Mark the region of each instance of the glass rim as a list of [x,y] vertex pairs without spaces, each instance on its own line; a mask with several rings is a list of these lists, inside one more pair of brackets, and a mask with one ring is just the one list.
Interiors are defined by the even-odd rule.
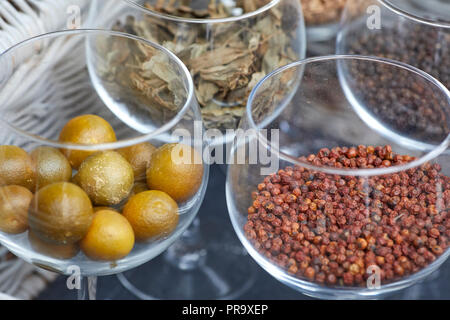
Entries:
[[16,127],[0,116],[0,121],[13,131],[24,137],[39,143],[57,148],[63,148],[73,150],[94,151],[116,149],[127,147],[148,141],[155,137],[168,131],[176,125],[188,111],[195,99],[193,80],[190,73],[184,63],[172,52],[160,45],[134,35],[116,31],[99,29],[75,29],[73,30],[68,30],[51,32],[32,37],[20,42],[1,53],[0,54],[0,61],[7,55],[24,46],[32,44],[36,41],[52,38],[64,37],[78,35],[101,34],[126,38],[142,42],[152,47],[168,56],[170,60],[175,62],[183,72],[188,84],[188,94],[185,103],[174,117],[156,129],[148,133],[140,135],[136,137],[121,140],[114,142],[88,145],[84,144],[65,143],[45,138],[41,136],[33,134]]
[[261,7],[254,11],[237,16],[222,18],[208,18],[204,19],[200,18],[188,18],[167,14],[162,13],[151,10],[137,3],[133,0],[121,0],[141,11],[152,16],[166,20],[183,23],[204,24],[225,23],[238,21],[247,19],[256,16],[269,10],[278,4],[282,0],[272,0],[265,5]]
[[[265,117],[261,124],[256,124],[252,116],[252,105],[258,91],[265,82],[275,76],[289,69],[314,63],[327,61],[354,60],[368,61],[386,64],[401,68],[418,75],[430,82],[444,93],[447,98],[450,108],[450,91],[440,82],[435,78],[421,70],[417,68],[401,62],[379,57],[358,55],[327,55],[329,56],[314,57],[296,61],[272,71],[257,83],[251,92],[248,99],[246,107],[246,113],[251,129],[255,130],[258,141],[266,148],[275,153],[280,159],[308,169],[325,173],[346,176],[375,176],[396,173],[417,167],[436,158],[445,152],[450,145],[450,134],[440,143],[415,160],[405,164],[384,168],[362,169],[339,169],[331,167],[321,166],[316,166],[306,162],[301,161],[297,158],[281,151],[280,146],[276,147],[271,144],[263,133],[264,127],[266,126],[276,118],[269,116]],[[280,115],[275,112],[275,116]]]
[[414,21],[420,23],[431,26],[445,28],[450,28],[450,21],[437,21],[419,16],[417,14],[413,14],[404,9],[401,8],[392,3],[391,0],[378,0],[378,2],[382,4],[384,7],[393,12],[406,18]]

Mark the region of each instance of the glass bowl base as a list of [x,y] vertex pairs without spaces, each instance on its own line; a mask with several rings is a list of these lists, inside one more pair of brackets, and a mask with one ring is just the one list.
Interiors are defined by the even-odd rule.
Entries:
[[160,256],[141,266],[118,275],[118,278],[122,285],[138,298],[146,300],[159,299],[187,299],[191,300],[202,299],[237,299],[255,284],[256,279],[257,267],[249,257],[247,252],[236,238],[230,227],[229,229],[223,224],[228,223],[213,212],[194,221],[185,233],[170,247]]
[[241,258],[244,253],[243,248],[235,247],[226,244],[214,248],[208,247],[207,253],[196,268],[181,268],[168,261],[170,257],[170,251],[146,264],[117,276],[122,285],[134,295],[139,298],[145,300],[165,299],[188,300],[206,299],[210,300],[225,299],[236,299],[252,287],[256,279],[255,265],[249,260]]

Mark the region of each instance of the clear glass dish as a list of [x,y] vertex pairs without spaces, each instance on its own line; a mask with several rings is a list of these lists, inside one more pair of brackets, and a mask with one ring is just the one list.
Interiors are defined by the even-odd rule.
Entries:
[[[301,8],[298,0],[249,1],[245,3],[221,1],[196,1],[178,2],[147,0],[112,1],[112,10],[105,10],[106,1],[92,1],[90,24],[97,28],[120,30],[154,41],[171,50],[185,63],[194,79],[195,91],[200,104],[205,127],[221,130],[225,134],[227,129],[236,129],[244,112],[246,100],[252,88],[262,77],[275,69],[292,61],[304,58],[306,50],[305,30]],[[233,137],[226,133],[226,142]]]
[[348,3],[342,16],[337,42],[337,54],[357,54],[374,55],[404,62],[419,68],[437,78],[448,87],[450,82],[448,68],[443,67],[448,65],[448,60],[450,29],[450,18],[445,5],[438,0],[426,1],[384,0],[358,0],[351,7]]
[[[356,54],[382,57],[403,62],[418,68],[426,72],[441,81],[446,87],[450,89],[450,24],[449,15],[444,4],[437,0],[429,1],[415,1],[393,0],[358,0],[353,7],[348,4],[343,14],[337,40],[336,54]],[[411,114],[403,114],[400,106],[391,107],[393,115],[383,114],[384,118],[380,119],[381,114],[376,112],[368,112],[368,121],[378,123],[380,129],[388,132],[389,128],[382,126],[387,122],[394,122],[392,118],[396,117],[398,122],[404,121]],[[441,118],[431,119],[429,114],[423,110],[416,113],[417,119],[414,124],[410,124],[411,130],[415,127],[420,131],[420,121],[433,122],[436,127],[441,127],[443,123]],[[411,144],[423,144],[420,138],[411,135]],[[407,79],[400,79],[402,85],[407,83]]]
[[[380,58],[359,56],[326,56],[299,61],[278,69],[263,79],[252,92],[247,107],[247,114],[240,127],[247,132],[246,138],[236,140],[231,154],[226,186],[227,203],[232,224],[243,245],[258,264],[278,280],[308,296],[331,299],[354,299],[377,298],[405,288],[424,279],[443,264],[449,256],[448,239],[448,195],[449,191],[437,180],[428,187],[445,206],[437,213],[442,216],[435,220],[439,228],[447,228],[440,239],[443,250],[433,258],[424,252],[432,248],[421,249],[421,255],[414,253],[415,244],[411,242],[423,229],[427,233],[430,227],[424,228],[421,220],[429,218],[422,215],[408,225],[405,221],[414,215],[408,210],[399,215],[398,199],[387,192],[379,211],[373,209],[380,194],[375,189],[373,182],[410,172],[414,175],[428,163],[441,165],[442,179],[448,179],[450,173],[449,134],[438,141],[424,129],[423,139],[430,135],[428,149],[415,148],[394,136],[383,134],[368,124],[355,110],[352,99],[348,99],[348,89],[362,101],[373,102],[370,98],[374,89],[381,88],[375,85],[367,90],[351,81],[342,81],[342,71],[364,66],[370,69],[389,71],[394,74],[406,73],[417,87],[408,91],[391,85],[391,92],[408,107],[417,103],[415,93],[440,102],[440,106],[448,112],[445,121],[449,124],[450,93],[440,82],[422,71],[404,64]],[[336,147],[356,147],[360,145],[375,146],[391,145],[393,153],[415,157],[392,166],[390,162],[382,167],[372,168],[363,163],[351,169],[339,165],[321,165],[310,158],[298,158],[318,153],[322,148],[330,148],[323,155]],[[302,250],[324,245],[323,239],[315,236],[334,233],[343,234],[350,244],[359,236],[375,246],[355,247],[338,262],[337,276],[329,282],[328,276],[336,265],[327,269],[336,258],[332,253],[319,253],[319,260],[314,260]],[[281,190],[284,184],[271,175],[286,167],[310,173],[308,178],[291,180],[300,190],[297,200],[282,210],[282,214],[266,201],[277,204],[269,192],[264,195],[268,181]],[[355,210],[333,196],[337,192],[331,188],[338,179],[347,182],[353,179],[367,188],[351,195],[361,200]],[[404,236],[405,254],[402,246],[400,252],[409,262],[395,271],[402,272],[401,276],[392,270],[405,261],[399,254],[402,238],[393,241],[396,229],[408,229]],[[325,185],[320,194],[306,186],[324,177],[330,180],[331,185]],[[419,194],[402,194],[407,201],[418,202],[427,194],[420,183]],[[381,286],[373,286],[371,275],[373,271],[367,268],[373,264],[379,267]],[[333,204],[332,211],[327,211],[322,231],[318,231],[314,218],[323,217],[326,203]],[[333,217],[339,208],[346,219],[336,231]],[[355,255],[363,260],[361,267],[350,269]],[[388,245],[378,238],[383,231],[392,242]],[[273,219],[280,218],[281,224],[264,224],[264,219]],[[313,232],[315,244],[311,241],[304,242],[306,232]],[[275,240],[282,234],[286,238],[275,250]],[[305,276],[305,267],[313,270],[312,281]],[[345,286],[343,274],[351,272],[353,276]],[[422,263],[422,254],[430,258],[421,268],[415,261]],[[279,86],[280,78],[289,79],[289,85]],[[265,206],[263,211],[254,207],[255,196],[259,204]],[[384,258],[391,254],[396,260],[387,264]],[[379,246],[389,246],[389,253],[378,251]],[[384,259],[371,260],[369,251]],[[303,196],[308,196],[315,206],[308,205]],[[384,225],[388,218],[393,218],[389,229]],[[290,215],[290,224],[285,222],[287,211]],[[289,233],[288,237],[281,228],[286,226]],[[261,236],[256,226],[264,227]],[[347,234],[343,231],[354,229],[355,233]],[[293,228],[293,223],[299,223],[300,229]],[[345,246],[338,237],[338,246]],[[296,254],[301,251],[305,253],[297,258]],[[431,206],[433,201],[421,203]],[[306,209],[306,217],[299,215]],[[305,224],[310,231],[302,231]],[[299,209],[305,202],[308,207]],[[419,247],[426,243],[416,242]],[[428,239],[430,246],[435,242]]]
[[[245,103],[252,88],[262,77],[280,66],[305,57],[306,48],[305,29],[299,0],[247,1],[242,2],[218,1],[167,1],[145,0],[122,0],[118,1],[92,1],[89,25],[95,28],[119,30],[156,42],[175,53],[186,65],[193,77],[195,90],[206,129],[213,129],[210,146],[221,146],[231,142],[236,128],[245,110]],[[192,226],[183,239],[164,254],[169,265],[175,266],[164,282],[169,283],[171,279],[184,279],[187,284],[191,276],[205,284],[206,290],[192,284],[185,290],[170,288],[154,288],[151,282],[143,283],[136,272],[128,272],[119,276],[120,281],[137,296],[143,298],[211,299],[232,298],[244,288],[248,288],[252,278],[252,266],[240,268],[236,263],[242,260],[241,250],[218,239],[212,239],[199,228],[201,221]],[[125,122],[131,123],[142,132],[146,132],[144,116],[137,119],[123,118]],[[154,269],[149,265],[145,272],[162,274],[167,267],[162,263],[160,269]],[[220,268],[215,267],[213,261],[218,259],[222,261]],[[223,232],[222,227],[215,228],[210,234]],[[226,159],[219,159],[223,165]],[[205,291],[210,293],[205,298]]]
[[[169,142],[181,142],[196,148],[200,153],[206,145],[194,139],[194,127],[202,124],[200,112],[194,94],[192,79],[187,69],[175,55],[158,45],[131,35],[112,31],[80,30],[55,32],[29,39],[11,48],[0,55],[1,72],[0,76],[1,126],[1,145],[18,146],[28,152],[42,146],[74,152],[82,151],[109,151],[148,142],[157,147]],[[37,251],[29,244],[28,231],[18,234],[0,233],[0,242],[17,256],[37,266],[64,274],[71,274],[74,266],[78,266],[82,276],[96,276],[114,274],[136,267],[150,260],[168,248],[186,229],[194,219],[204,196],[208,179],[209,166],[202,162],[202,176],[200,186],[194,195],[178,203],[179,221],[172,233],[143,242],[137,242],[129,255],[117,261],[95,261],[88,258],[81,252],[67,260],[55,258]],[[110,45],[148,53],[144,60],[158,59],[169,80],[157,80],[168,88],[165,96],[172,107],[172,112],[161,114],[156,104],[146,104],[146,99],[132,94],[132,85],[126,81],[119,83],[110,74],[118,68],[116,59],[122,59],[108,54]],[[94,114],[108,121],[114,130],[117,138],[116,142],[87,145],[64,143],[58,140],[59,133],[65,124],[76,116]],[[114,89],[118,96],[110,96],[108,102],[119,104],[129,112],[144,105],[152,116],[147,117],[155,129],[144,135],[128,125],[115,115],[99,96],[96,88],[100,83]],[[181,139],[176,130],[191,134],[191,139]],[[110,206],[121,211],[128,198],[115,205]],[[129,61],[125,68],[138,69]],[[90,56],[90,66],[86,61],[86,55]]]

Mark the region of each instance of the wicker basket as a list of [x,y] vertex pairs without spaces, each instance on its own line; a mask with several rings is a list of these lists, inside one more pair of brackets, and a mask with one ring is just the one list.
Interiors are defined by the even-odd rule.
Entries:
[[4,248],[1,246],[0,251],[1,256],[0,261],[0,299],[31,299],[37,296],[47,285],[47,284],[55,279],[57,275],[54,273],[39,269],[15,257]]
[[[89,0],[0,0],[0,53],[12,46],[26,39],[45,33],[59,30],[63,30],[71,27],[70,20],[74,10],[80,9],[80,27],[89,27],[86,23]],[[37,268],[17,258],[10,253],[4,247],[0,246],[0,300],[5,299],[31,299],[37,296],[48,284],[56,278],[56,274]]]

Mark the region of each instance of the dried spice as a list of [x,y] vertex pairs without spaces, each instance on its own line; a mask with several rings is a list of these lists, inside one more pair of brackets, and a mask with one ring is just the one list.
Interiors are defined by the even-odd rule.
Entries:
[[[407,28],[383,28],[374,32],[366,32],[362,33],[353,41],[349,42],[349,51],[353,54],[370,54],[400,61],[413,65],[437,78],[450,89],[450,49],[449,45],[450,41],[450,31],[438,27],[432,28],[420,24],[416,24]],[[400,41],[400,39],[407,39],[407,41]]]
[[96,59],[95,70],[100,78],[107,92],[116,100],[126,105],[128,112],[142,119],[151,119],[154,125],[158,126],[163,124],[174,117],[187,99],[185,85],[177,69],[170,64],[168,58],[160,51],[144,43],[119,37],[103,38],[96,42],[96,53],[103,58]]
[[[360,65],[353,69],[349,77],[355,79],[357,87],[353,87],[363,95],[368,109],[382,121],[392,126],[395,130],[419,140],[426,142],[436,143],[441,141],[450,133],[448,103],[443,97],[439,99],[439,93],[433,92],[429,84],[412,80],[410,75],[399,70],[393,73],[391,68],[387,69],[375,68],[369,65]],[[450,31],[416,24],[407,28],[390,28],[386,27],[373,32],[362,32],[352,33],[347,36],[347,52],[351,54],[372,55],[400,61],[416,67],[439,79],[446,87],[450,89]],[[402,42],[398,39],[408,39]]]
[[[365,286],[368,278],[367,268],[373,264],[381,269],[381,281],[385,284],[417,272],[435,260],[448,249],[450,234],[450,178],[442,174],[439,164],[426,163],[421,166],[397,173],[371,177],[339,176],[311,170],[299,166],[287,167],[265,178],[253,194],[253,203],[248,209],[248,221],[244,227],[245,234],[260,253],[296,277],[331,286]],[[349,148],[321,149],[318,154],[300,158],[304,162],[319,166],[329,166],[337,168],[381,168],[405,164],[414,160],[412,156],[395,154],[390,146],[360,146]]]
[[[304,0],[300,0],[302,5],[303,12],[306,24],[309,25],[316,25],[328,23],[338,22],[341,16],[341,14],[346,5],[347,0]],[[350,2],[355,0],[348,0]]]
[[[151,15],[140,17],[129,16],[123,24],[119,20],[113,29],[127,32],[147,39],[160,44],[172,51],[186,64],[194,79],[196,95],[200,104],[206,128],[217,128],[221,129],[236,128],[245,108],[245,104],[252,89],[261,78],[278,67],[301,58],[294,47],[300,12],[291,4],[281,2],[274,7],[251,18],[239,19],[233,22],[207,23],[183,23]],[[179,17],[202,19],[224,18],[251,12],[268,4],[267,0],[238,0],[234,9],[212,0],[206,8],[194,8],[192,1],[168,2],[160,0],[153,4],[147,3],[146,7],[153,11]],[[142,91],[148,91],[150,86],[147,79],[138,79]]]

